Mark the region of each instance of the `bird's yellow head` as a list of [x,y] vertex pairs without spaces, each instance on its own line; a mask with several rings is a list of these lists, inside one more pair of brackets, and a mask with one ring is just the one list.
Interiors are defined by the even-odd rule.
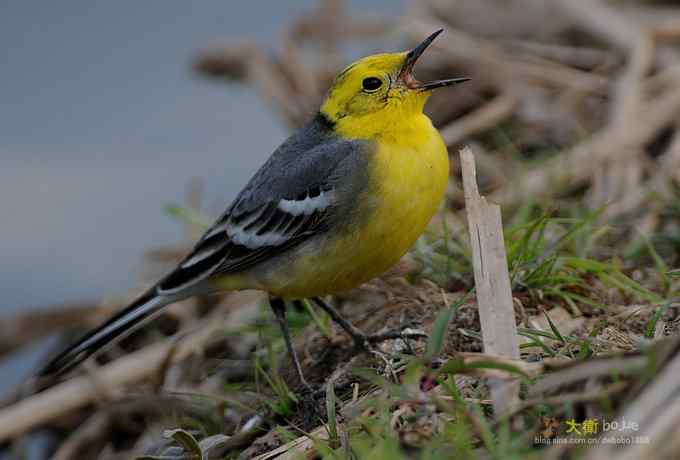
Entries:
[[424,51],[443,30],[438,30],[411,51],[395,53],[378,54],[363,58],[350,65],[337,76],[321,108],[321,112],[334,123],[338,132],[345,137],[370,138],[398,129],[411,121],[411,117],[421,115],[426,101],[433,89],[463,82],[469,78],[454,78],[423,83],[417,80],[413,74],[413,67]]

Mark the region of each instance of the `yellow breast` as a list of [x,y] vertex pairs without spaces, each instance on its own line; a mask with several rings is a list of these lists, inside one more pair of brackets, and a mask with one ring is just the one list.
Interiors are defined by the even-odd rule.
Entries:
[[306,256],[295,271],[294,282],[289,277],[280,294],[287,297],[308,297],[328,294],[355,287],[381,274],[398,262],[420,236],[439,207],[447,186],[449,169],[447,150],[438,132],[433,128],[429,119],[423,115],[414,120],[409,129],[401,129],[397,135],[385,135],[376,140],[377,148],[370,162],[369,185],[359,201],[361,209],[357,213],[365,217],[343,234],[335,235],[314,253]]
[[448,156],[446,148],[438,132],[433,128],[429,119],[423,115],[417,119],[412,129],[395,136],[380,139],[372,166],[370,200],[367,205],[373,207],[370,218],[356,241],[363,251],[360,261],[362,272],[369,279],[382,273],[396,263],[408,250],[423,232],[440,205],[446,190],[449,172]]

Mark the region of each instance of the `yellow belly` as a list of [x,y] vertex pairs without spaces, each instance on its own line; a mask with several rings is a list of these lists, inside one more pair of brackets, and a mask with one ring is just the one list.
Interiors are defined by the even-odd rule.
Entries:
[[353,225],[348,233],[332,236],[319,247],[301,257],[285,275],[287,279],[279,286],[268,288],[274,294],[292,298],[309,297],[333,293],[355,287],[381,274],[398,262],[420,236],[439,207],[447,186],[449,170],[447,150],[439,134],[432,126],[429,120],[423,115],[422,125],[414,126],[414,135],[401,135],[397,138],[381,138],[370,164],[370,184],[362,200],[360,214],[366,216],[359,224]]

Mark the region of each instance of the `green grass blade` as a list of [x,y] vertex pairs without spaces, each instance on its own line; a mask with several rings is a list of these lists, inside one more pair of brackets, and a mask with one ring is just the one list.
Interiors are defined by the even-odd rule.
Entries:
[[650,338],[648,339],[653,339],[656,328],[658,322],[662,317],[664,313],[672,304],[672,302],[669,302],[662,305],[657,309],[652,317],[648,322],[645,331],[645,337]]

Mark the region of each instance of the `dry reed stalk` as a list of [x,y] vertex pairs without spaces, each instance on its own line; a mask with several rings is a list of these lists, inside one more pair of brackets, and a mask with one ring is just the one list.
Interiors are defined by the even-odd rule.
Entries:
[[[476,292],[485,353],[494,354],[518,360],[520,356],[519,347],[519,339],[516,328],[513,301],[504,242],[500,206],[493,204],[488,204],[485,198],[479,195],[476,179],[475,161],[472,151],[467,147],[460,150],[460,160],[464,187],[465,201],[471,244]],[[519,403],[519,381],[503,382],[497,379],[490,379],[489,384],[494,405],[494,411],[497,416],[513,410]]]
[[676,458],[679,441],[677,439],[677,428],[680,424],[680,352],[676,354],[639,396],[614,420],[621,429],[614,432],[603,433],[602,436],[614,436],[628,441],[618,443],[614,445],[602,443],[599,447],[589,452],[585,460],[635,460],[651,458]]

